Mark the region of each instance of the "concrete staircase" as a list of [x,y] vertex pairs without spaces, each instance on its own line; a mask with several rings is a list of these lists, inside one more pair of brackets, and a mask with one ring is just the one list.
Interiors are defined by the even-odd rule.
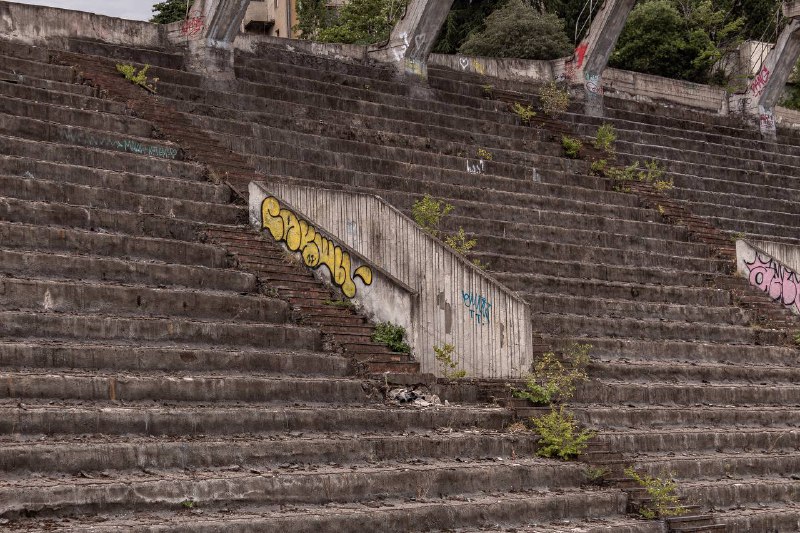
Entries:
[[[227,529],[460,530],[513,527],[520,531],[661,531],[660,524],[623,518],[626,497],[618,488],[586,489],[582,465],[535,460],[530,439],[499,432],[512,418],[506,410],[477,405],[421,410],[385,407],[377,383],[351,376],[348,358],[322,351],[322,336],[342,326],[367,327],[336,308],[334,323],[321,319],[327,294],[244,226],[243,211],[221,179],[240,195],[253,170],[299,184],[377,193],[405,212],[426,192],[457,207],[447,229],[463,228],[479,242],[473,257],[531,302],[536,330],[559,350],[576,341],[593,344],[592,381],[581,388],[573,408],[583,422],[601,431],[597,442],[623,454],[622,463],[653,474],[672,472],[686,500],[732,531],[794,531],[800,516],[797,473],[800,409],[796,347],[788,343],[791,318],[753,292],[756,312],[738,305],[729,245],[698,239],[693,229],[673,224],[637,195],[614,192],[607,180],[588,175],[588,162],[562,158],[561,133],[592,135],[600,121],[576,113],[522,127],[503,101],[482,98],[482,80],[431,68],[430,86],[410,84],[386,68],[333,61],[269,46],[237,58],[236,82],[223,88],[182,69],[179,55],[74,40],[55,66],[48,51],[16,45],[1,48],[0,121],[3,185],[5,293],[6,429],[8,481],[2,514],[20,528],[78,527],[97,519],[96,529]],[[790,200],[775,190],[792,185],[798,147],[762,143],[736,123],[607,99],[620,161],[661,158],[677,180],[672,200],[720,229],[792,240]],[[157,99],[139,91],[126,106],[74,82],[87,77],[104,92],[136,90],[112,73],[116,56],[148,64],[159,81]],[[414,370],[413,364],[386,353],[369,353],[374,370]],[[131,146],[174,148],[175,160],[130,152]],[[511,97],[530,98],[531,87],[495,83]],[[772,309],[770,327],[752,327],[761,309]],[[478,148],[493,154],[481,168]],[[674,523],[672,531],[704,530]],[[291,321],[291,307],[301,313],[301,324]]]
[[[0,49],[0,192],[0,279],[0,376],[0,529],[13,531],[78,530],[108,531],[207,530],[387,531],[580,525],[587,531],[654,531],[653,526],[624,517],[626,495],[617,489],[584,490],[584,465],[536,459],[534,438],[503,430],[514,418],[510,410],[479,402],[421,408],[386,404],[382,381],[368,378],[373,372],[414,373],[417,364],[370,342],[371,325],[345,306],[335,305],[336,296],[247,226],[246,209],[232,189],[217,178],[222,167],[243,171],[242,162],[199,129],[166,131],[109,90],[82,84],[79,69],[54,63],[48,50],[7,42]],[[128,50],[129,55],[180,65],[171,54]],[[173,143],[164,136],[194,134],[190,142]],[[219,160],[199,160],[216,149]],[[120,79],[122,93],[134,86]]]

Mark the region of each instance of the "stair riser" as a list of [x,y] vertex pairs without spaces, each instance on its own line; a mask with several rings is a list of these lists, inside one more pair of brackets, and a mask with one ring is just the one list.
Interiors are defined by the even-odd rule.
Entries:
[[651,433],[633,433],[629,432],[598,435],[595,440],[608,445],[610,449],[626,454],[649,453],[658,453],[668,450],[691,453],[704,451],[709,452],[719,451],[764,450],[779,452],[796,450],[800,445],[800,431],[792,429],[784,430],[766,430],[762,431],[749,430],[740,432],[732,431],[726,432],[710,430],[702,431],[675,431],[667,433],[659,431]]
[[65,313],[89,313],[123,315],[162,316],[250,321],[265,323],[281,323],[289,320],[289,305],[281,300],[259,297],[184,291],[178,292],[147,288],[70,284],[33,280],[27,281],[0,277],[0,309],[12,310],[16,309]]
[[11,71],[24,76],[31,76],[40,78],[44,78],[65,83],[73,83],[76,78],[76,73],[74,69],[70,67],[60,66],[44,63],[11,57],[4,55],[0,55],[0,69]]
[[44,89],[17,83],[0,83],[0,94],[12,98],[16,98],[43,104],[50,104],[91,111],[121,115],[125,115],[125,105],[119,102],[90,97],[85,95]]
[[[793,412],[782,409],[750,408],[737,411],[733,409],[718,409],[712,410],[696,408],[689,409],[677,407],[640,410],[621,410],[617,408],[588,408],[575,406],[576,418],[582,422],[593,427],[603,427],[628,429],[634,427],[649,427],[662,428],[666,426],[678,426],[682,428],[690,425],[727,426],[743,425],[750,426],[784,427],[788,424],[800,425],[800,416]],[[531,414],[539,415],[539,411],[531,411]],[[527,416],[528,412],[523,412],[522,416]]]
[[642,367],[641,366],[610,363],[598,363],[590,364],[589,375],[598,379],[628,381],[641,379],[645,374],[650,379],[655,381],[682,382],[688,381],[699,382],[704,381],[717,383],[729,381],[754,382],[754,378],[759,379],[758,383],[762,385],[769,383],[775,385],[782,385],[800,382],[800,369],[793,368],[716,365],[702,365],[692,366],[676,365],[671,362],[666,362],[662,365]]
[[256,276],[244,272],[177,265],[127,261],[107,258],[34,253],[17,251],[0,250],[0,263],[4,272],[14,274],[21,277],[38,275],[47,277],[132,283],[137,283],[156,286],[183,287],[187,288],[232,291],[250,293],[257,289]]
[[344,376],[349,374],[349,364],[345,358],[329,354],[267,352],[259,351],[236,351],[217,349],[190,349],[128,346],[124,345],[40,345],[4,343],[0,345],[0,367],[11,368],[35,368],[52,369],[65,368],[128,371],[220,371],[274,373],[278,374]]
[[272,325],[192,322],[169,319],[132,319],[95,316],[76,316],[52,314],[6,313],[0,326],[0,335],[17,338],[30,336],[46,338],[112,340],[121,340],[135,342],[161,342],[201,344],[205,343],[230,346],[246,346],[260,348],[305,349],[320,350],[321,344],[319,332],[307,328]]
[[679,491],[683,497],[699,504],[705,508],[712,506],[717,509],[732,508],[740,505],[788,502],[796,502],[800,496],[800,484],[783,482],[748,483],[744,482],[706,486],[683,487]]
[[644,302],[611,300],[600,300],[589,298],[575,298],[558,295],[546,295],[538,293],[526,295],[526,299],[530,305],[533,313],[561,313],[576,314],[599,317],[651,318],[655,316],[667,321],[715,323],[737,325],[749,325],[749,320],[744,311],[736,308],[702,307],[648,303]]
[[734,480],[754,476],[773,476],[777,477],[786,475],[787,472],[797,472],[800,465],[800,458],[788,456],[789,457],[751,457],[699,460],[695,458],[690,459],[670,458],[662,458],[654,462],[634,462],[635,467],[654,476],[658,476],[665,471],[670,472],[676,479],[719,479],[730,478]]

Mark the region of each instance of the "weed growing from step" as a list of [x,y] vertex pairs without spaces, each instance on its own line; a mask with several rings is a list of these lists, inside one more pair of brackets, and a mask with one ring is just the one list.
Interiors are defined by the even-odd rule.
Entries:
[[572,137],[564,135],[562,138],[562,145],[564,152],[566,156],[572,159],[576,159],[579,155],[579,153],[582,147],[582,143],[579,139]]
[[589,483],[593,485],[603,485],[605,481],[605,477],[611,472],[608,468],[600,467],[596,467],[588,466],[585,470],[586,478]]
[[195,507],[196,503],[192,500],[185,500],[181,502],[181,506],[186,509],[192,509]]
[[529,125],[531,121],[537,114],[533,109],[531,105],[524,106],[518,102],[514,102],[512,107],[512,111],[519,117],[523,124]]
[[648,474],[640,475],[630,466],[624,470],[625,475],[645,489],[650,501],[639,508],[639,514],[646,519],[658,519],[673,516],[681,516],[687,512],[686,508],[681,505],[677,492],[677,484],[668,473],[664,472],[658,477],[653,477]]
[[406,342],[406,331],[404,327],[388,322],[377,323],[371,338],[373,342],[384,344],[393,352],[404,353],[411,353],[411,346]]
[[486,99],[492,99],[494,96],[494,86],[489,84],[481,86],[481,90],[482,96]]
[[606,172],[607,164],[607,159],[601,159],[593,162],[590,167],[590,172],[594,175],[601,176],[605,176]]
[[656,161],[648,161],[644,163],[644,167],[640,168],[638,160],[633,163],[623,168],[615,168],[606,170],[606,175],[616,182],[614,186],[614,190],[620,192],[631,192],[631,187],[625,183],[637,181],[651,185],[657,192],[664,192],[675,187],[672,177],[665,178],[665,168]]
[[124,76],[126,80],[131,81],[133,84],[138,85],[153,93],[156,93],[155,83],[158,81],[158,77],[151,80],[152,84],[148,83],[147,72],[151,65],[145,65],[137,74],[135,66],[128,64],[116,64],[116,69]]
[[569,94],[567,90],[559,88],[555,81],[551,81],[550,83],[542,87],[539,92],[539,96],[541,108],[544,114],[551,118],[556,118],[564,113],[567,109],[569,105]]
[[548,352],[541,355],[534,365],[534,371],[525,377],[525,389],[512,389],[512,395],[517,398],[526,399],[537,405],[549,405],[555,402],[563,402],[573,398],[577,383],[588,380],[587,369],[590,359],[589,355],[592,345],[573,343],[560,359],[554,352]]
[[798,331],[794,333],[793,338],[792,338],[795,345],[799,347],[800,347],[800,331]]
[[610,155],[614,153],[613,145],[616,140],[616,136],[613,125],[605,123],[598,128],[593,144],[596,149],[601,150]]
[[578,456],[586,449],[589,440],[596,434],[592,431],[580,429],[575,421],[573,413],[565,409],[563,405],[557,408],[553,406],[549,414],[538,417],[532,417],[531,422],[534,426],[539,436],[537,454],[542,457],[550,458],[557,457],[563,460],[568,460]]
[[351,301],[347,300],[331,300],[330,299],[323,301],[324,305],[349,309],[353,309],[354,305]]
[[[412,216],[415,222],[427,233],[432,236],[443,240],[445,244],[457,253],[463,256],[477,245],[477,239],[468,239],[463,227],[453,234],[447,234],[440,230],[443,219],[453,211],[454,207],[441,200],[437,200],[426,194],[422,199],[415,201],[412,207]],[[484,151],[484,155],[492,156],[489,152]],[[480,157],[482,149],[478,149],[478,154]],[[483,268],[478,263],[474,262],[478,267]]]
[[476,152],[476,156],[480,159],[487,161],[492,161],[493,159],[493,154],[487,150],[482,148],[478,148]]
[[441,369],[443,374],[446,379],[460,379],[466,377],[467,373],[465,370],[456,370],[458,367],[458,363],[453,358],[455,351],[455,346],[449,343],[446,343],[442,346],[434,345],[433,348],[435,358]]

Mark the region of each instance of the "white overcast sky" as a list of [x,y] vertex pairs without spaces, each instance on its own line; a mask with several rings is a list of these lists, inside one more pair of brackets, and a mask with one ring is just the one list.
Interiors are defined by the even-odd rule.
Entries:
[[11,0],[18,3],[42,5],[75,10],[91,12],[116,17],[137,20],[149,20],[152,15],[152,5],[160,0]]

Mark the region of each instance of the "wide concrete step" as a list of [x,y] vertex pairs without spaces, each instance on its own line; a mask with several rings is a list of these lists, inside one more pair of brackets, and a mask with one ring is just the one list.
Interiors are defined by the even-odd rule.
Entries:
[[69,340],[119,341],[199,345],[222,345],[230,347],[243,346],[259,348],[272,348],[317,350],[321,348],[320,333],[314,329],[279,323],[242,323],[235,321],[206,321],[172,318],[153,318],[110,316],[91,314],[69,314],[45,312],[1,311],[0,336],[17,339],[33,337]]
[[751,477],[789,477],[791,472],[797,472],[800,465],[800,456],[796,453],[776,453],[772,454],[750,453],[720,453],[703,455],[684,451],[683,455],[674,455],[654,454],[637,456],[632,465],[657,477],[664,471],[670,472],[681,484],[681,480],[713,480],[728,479],[730,484],[734,484]]
[[69,82],[62,82],[44,78],[18,73],[11,69],[0,67],[0,83],[17,85],[37,88],[51,91],[55,91],[83,96],[96,96],[97,92],[95,88],[87,85],[80,85]]
[[759,505],[737,510],[718,510],[714,513],[716,522],[725,524],[729,531],[743,533],[754,531],[791,531],[795,529],[800,521],[800,505],[789,502],[782,502],[778,503],[768,502]]
[[184,68],[185,59],[183,54],[168,50],[121,45],[111,43],[75,38],[69,38],[66,45],[69,51],[85,54],[99,55],[121,61],[140,63],[177,69]]
[[613,432],[602,432],[597,435],[596,442],[607,445],[612,450],[626,454],[653,454],[662,453],[668,450],[693,455],[699,453],[716,451],[722,453],[757,452],[779,456],[795,451],[800,443],[800,430],[795,428],[774,428],[732,427],[718,426],[720,427],[686,428],[675,428],[629,429]]
[[23,279],[0,275],[0,310],[48,311],[58,313],[109,314],[121,316],[174,317],[202,319],[234,320],[242,322],[261,322],[276,323],[288,321],[290,315],[289,306],[285,301],[260,295],[215,291],[203,291],[180,289],[77,281],[69,282],[43,278]]
[[[673,197],[688,202],[695,202],[701,204],[712,204],[719,205],[726,210],[737,208],[753,210],[757,213],[762,211],[771,212],[796,214],[800,213],[800,203],[786,197],[785,188],[778,193],[785,198],[774,198],[768,195],[773,192],[769,190],[763,191],[750,186],[747,194],[741,194],[737,192],[708,190],[702,190],[698,188],[689,187],[685,184],[672,189],[669,194]],[[719,180],[710,180],[712,186],[716,186]]]
[[[90,439],[83,437],[56,436],[31,442],[23,441],[6,441],[0,449],[0,470],[8,477],[27,477],[34,473],[57,472],[70,475],[111,471],[170,469],[219,469],[225,471],[266,471],[280,469],[283,473],[308,471],[306,465],[324,467],[334,464],[371,465],[378,462],[400,461],[423,465],[433,460],[456,460],[467,464],[489,458],[496,460],[499,465],[516,463],[516,457],[531,457],[535,455],[535,440],[531,434],[523,435],[477,430],[425,431],[413,435],[381,434],[291,434],[263,436],[243,436],[230,440],[217,437],[182,438],[158,440],[139,437],[109,437]],[[575,477],[575,468],[563,468],[563,474]]]
[[786,333],[782,331],[721,324],[720,325],[700,322],[690,323],[666,320],[662,317],[654,316],[639,318],[616,317],[618,318],[590,316],[574,314],[540,313],[533,316],[533,321],[550,334],[561,336],[573,336],[584,335],[589,337],[602,336],[636,339],[698,341],[730,345],[731,350],[736,350],[736,345],[749,344],[774,345],[783,343]]
[[752,204],[748,207],[740,207],[721,205],[715,202],[704,202],[696,198],[692,198],[685,201],[689,211],[700,216],[735,219],[740,218],[753,222],[779,225],[791,227],[797,227],[800,223],[800,214],[783,212],[776,210],[769,210],[757,209]]
[[114,109],[115,113],[106,113],[98,109],[84,109],[77,107],[53,104],[6,96],[0,93],[0,128],[4,131],[12,131],[15,126],[25,133],[17,136],[24,137],[29,136],[28,132],[52,131],[45,128],[44,124],[72,126],[75,134],[84,129],[91,130],[94,135],[100,136],[99,131],[109,137],[151,138],[153,133],[153,127],[151,123],[133,116],[121,114],[119,108]]
[[58,227],[4,222],[0,222],[0,241],[5,249],[11,249],[33,251],[66,252],[76,254],[90,254],[98,256],[130,259],[162,261],[168,263],[215,268],[227,268],[230,261],[224,249],[216,246],[175,240],[128,236],[123,234],[113,234]]
[[[115,143],[111,149],[104,149],[74,144],[64,144],[60,139],[53,142],[42,142],[40,137],[24,138],[8,135],[0,135],[0,154],[66,164],[112,171],[202,181],[206,180],[205,168],[199,164],[131,153],[116,149],[120,146]],[[138,150],[143,147],[167,147],[158,141],[144,145],[138,142],[125,144],[123,140],[122,148],[126,150]],[[92,138],[81,137],[76,140],[91,140]],[[65,129],[60,131],[69,132]]]
[[13,156],[1,155],[0,160],[0,173],[9,176],[33,176],[34,178],[83,186],[117,190],[116,191],[156,197],[180,199],[186,201],[226,204],[232,199],[229,187],[208,182],[193,181],[125,172],[112,171],[63,163],[32,159],[25,156]]
[[[690,428],[729,427],[794,428],[800,425],[800,408],[783,406],[706,406],[698,404],[690,407],[671,405],[667,406],[583,405],[573,404],[572,407],[578,421],[586,425],[599,429],[641,430],[645,428],[653,428],[661,430],[668,428],[679,430]],[[521,412],[524,415],[536,415],[549,411],[539,408]]]
[[794,226],[787,226],[783,224],[775,224],[767,222],[753,221],[742,218],[729,218],[710,215],[710,216],[703,217],[711,224],[731,234],[731,241],[740,234],[747,234],[755,236],[756,239],[776,240],[797,239],[797,232]]
[[63,368],[112,371],[175,371],[180,372],[219,371],[269,373],[289,375],[309,375],[344,376],[349,373],[348,361],[343,357],[332,354],[298,350],[288,351],[279,348],[272,350],[243,347],[232,349],[224,347],[214,347],[210,348],[139,343],[133,344],[122,341],[91,342],[81,339],[69,342],[27,337],[15,342],[6,340],[0,344],[0,366],[8,369],[23,368],[56,369]]
[[623,357],[643,361],[662,361],[669,360],[692,363],[710,363],[739,364],[756,362],[768,365],[792,365],[800,362],[800,354],[794,346],[787,346],[731,345],[724,343],[711,343],[699,341],[629,339],[622,338],[579,336],[546,336],[546,340],[559,349],[564,349],[573,342],[590,343],[593,347],[592,353],[597,357],[608,358]]
[[800,368],[793,365],[784,366],[763,364],[757,361],[747,362],[742,364],[692,363],[682,363],[674,360],[660,361],[641,361],[621,358],[608,360],[594,359],[590,365],[590,375],[595,378],[607,380],[641,380],[642,376],[658,381],[669,382],[684,382],[688,381],[722,383],[738,382],[764,386],[775,384],[783,385],[800,382]]
[[580,315],[589,317],[613,319],[658,319],[673,322],[712,324],[748,325],[750,320],[745,311],[732,305],[722,307],[702,306],[673,303],[655,303],[626,299],[599,298],[575,296],[567,294],[545,294],[533,292],[527,292],[523,294],[533,313],[546,313],[560,315]]
[[[316,531],[339,531],[346,533],[370,531],[403,532],[407,531],[440,530],[452,531],[455,526],[484,526],[490,528],[499,523],[517,522],[530,523],[548,523],[552,521],[575,520],[588,517],[619,517],[625,506],[625,497],[620,491],[612,490],[585,491],[567,490],[556,494],[523,492],[519,494],[478,494],[441,499],[425,497],[409,501],[391,499],[367,502],[363,505],[335,504],[320,506],[294,505],[282,511],[276,510],[265,511],[262,506],[240,508],[231,513],[209,513],[206,517],[182,516],[173,510],[182,502],[173,502],[170,510],[161,514],[155,510],[145,515],[134,514],[106,520],[100,525],[94,524],[91,529],[99,532],[124,530],[149,531],[189,531],[207,532],[224,530],[233,532],[291,530],[301,533],[312,533]],[[75,517],[61,523],[73,528],[84,528],[85,521]],[[638,528],[630,531],[651,533],[655,530]],[[30,519],[16,522],[23,527],[28,527]]]
[[64,83],[74,83],[77,79],[77,72],[73,67],[50,64],[45,62],[20,58],[2,54],[0,57],[0,69],[7,71],[13,72],[19,75],[48,79]]
[[72,86],[69,87],[70,91],[58,90],[62,87],[41,87],[42,83],[33,83],[29,77],[22,82],[13,83],[2,79],[2,74],[0,74],[0,94],[8,98],[12,98],[75,109],[94,111],[119,115],[124,115],[126,107],[124,103],[107,99],[96,98],[93,94],[92,88],[88,86],[73,86],[91,90],[87,93],[77,93],[72,91]]
[[187,404],[179,406],[158,406],[151,401],[128,403],[122,406],[107,402],[84,400],[79,402],[60,400],[37,400],[30,398],[21,407],[18,401],[0,401],[0,406],[4,416],[0,418],[0,435],[14,436],[98,434],[103,435],[175,436],[179,437],[209,435],[219,436],[284,434],[289,431],[298,432],[332,432],[353,433],[382,431],[399,433],[444,428],[448,430],[468,429],[478,426],[484,429],[500,430],[512,421],[512,412],[498,407],[437,406],[426,409],[391,407],[378,404],[365,407],[325,405],[311,407],[295,406],[278,407],[266,404],[227,405],[223,403],[207,404]]
[[[295,402],[319,404],[356,404],[368,402],[373,391],[359,380],[345,378],[281,376],[266,374],[222,372],[160,372],[150,371],[122,372],[55,369],[51,371],[43,370],[28,370],[0,371],[5,384],[0,396],[11,399],[45,398],[81,400],[107,400],[120,402],[141,401],[218,402],[250,402],[288,404]],[[293,343],[287,342],[282,348],[291,348]]]
[[246,208],[229,204],[199,202],[160,196],[144,195],[112,189],[80,185],[48,180],[37,177],[17,177],[0,174],[0,189],[4,196],[39,202],[53,202],[75,206],[122,211],[202,222],[213,224],[232,224],[245,217]]
[[716,384],[691,382],[667,383],[650,380],[643,382],[613,382],[595,379],[577,386],[576,401],[590,403],[613,404],[658,405],[734,405],[741,406],[764,405],[800,405],[800,387],[789,385],[737,383]]
[[747,504],[754,505],[773,503],[797,502],[800,495],[800,481],[779,476],[766,476],[762,477],[749,477],[742,479],[738,479],[733,483],[729,480],[712,482],[708,481],[685,483],[679,485],[679,493],[685,498],[695,502],[707,509],[713,506],[715,509],[736,508]]
[[218,290],[251,293],[257,289],[256,275],[237,270],[167,263],[96,256],[22,250],[12,250],[0,248],[0,262],[4,273],[20,277],[41,276],[55,279],[112,282],[131,284],[140,284],[157,287],[184,287],[192,289]]

